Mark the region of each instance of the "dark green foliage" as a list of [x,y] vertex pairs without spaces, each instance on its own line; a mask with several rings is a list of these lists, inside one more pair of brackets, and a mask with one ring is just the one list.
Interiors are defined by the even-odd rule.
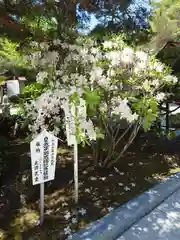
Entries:
[[46,90],[46,86],[42,85],[43,84],[37,83],[36,82],[31,84],[30,84],[25,87],[23,93],[17,96],[13,96],[9,99],[11,103],[16,104],[21,104],[19,105],[26,103],[24,102],[29,102],[29,101],[37,98]]
[[26,101],[30,100],[35,99],[41,95],[46,89],[46,86],[43,85],[39,83],[34,82],[36,83],[33,83],[29,85],[26,86],[21,97],[22,98]]
[[0,118],[0,179],[4,173],[5,174],[8,169],[10,162],[9,153],[8,148],[10,143],[9,141],[9,137],[10,125],[10,121],[8,119],[4,119],[1,115]]
[[9,162],[8,159],[9,161],[8,156],[8,147],[9,143],[6,137],[2,136],[0,136],[0,177],[4,174],[8,167]]

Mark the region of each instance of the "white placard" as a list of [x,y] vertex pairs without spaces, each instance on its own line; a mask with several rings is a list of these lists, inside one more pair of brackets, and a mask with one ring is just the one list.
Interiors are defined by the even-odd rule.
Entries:
[[78,116],[80,120],[86,122],[87,115],[86,108],[86,103],[84,99],[80,98],[80,103],[78,107]]
[[[68,146],[74,145],[74,174],[75,198],[75,203],[78,203],[78,146],[76,136],[76,125],[75,120],[76,112],[76,108],[74,104],[70,105],[67,100],[63,102],[63,107],[65,115],[66,134],[67,138],[67,142]],[[85,102],[81,102],[83,106],[84,103]]]
[[32,179],[33,185],[39,184],[42,183],[53,180],[55,176],[56,159],[58,142],[58,138],[53,135],[53,134],[49,133],[45,130],[40,134],[32,141],[30,145],[31,153],[31,159]]
[[69,105],[66,101],[64,104],[65,120],[66,130],[67,142],[68,146],[74,145],[76,142],[76,134],[75,117],[75,106],[73,105]]
[[15,96],[20,94],[20,88],[19,81],[17,80],[8,80],[7,83],[7,93],[8,97]]

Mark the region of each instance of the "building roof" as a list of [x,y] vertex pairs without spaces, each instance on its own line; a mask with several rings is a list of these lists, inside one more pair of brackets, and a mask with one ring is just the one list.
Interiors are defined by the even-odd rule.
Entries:
[[18,79],[16,80],[23,81],[27,81],[26,77],[22,76],[20,76],[16,78]]

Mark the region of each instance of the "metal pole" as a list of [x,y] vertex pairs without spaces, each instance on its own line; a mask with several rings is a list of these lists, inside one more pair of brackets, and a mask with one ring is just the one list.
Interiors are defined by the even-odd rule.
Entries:
[[78,145],[76,141],[74,144],[74,176],[75,192],[75,202],[77,205],[78,201]]
[[40,186],[40,225],[42,225],[44,221],[44,183],[41,183]]

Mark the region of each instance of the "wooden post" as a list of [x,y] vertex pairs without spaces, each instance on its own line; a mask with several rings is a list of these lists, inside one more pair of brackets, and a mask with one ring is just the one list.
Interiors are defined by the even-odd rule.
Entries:
[[168,135],[169,131],[169,104],[167,101],[166,106],[166,135]]
[[40,186],[40,225],[42,225],[44,221],[44,183],[41,183]]
[[75,202],[77,205],[78,201],[78,147],[77,140],[74,144],[74,176],[75,192]]

